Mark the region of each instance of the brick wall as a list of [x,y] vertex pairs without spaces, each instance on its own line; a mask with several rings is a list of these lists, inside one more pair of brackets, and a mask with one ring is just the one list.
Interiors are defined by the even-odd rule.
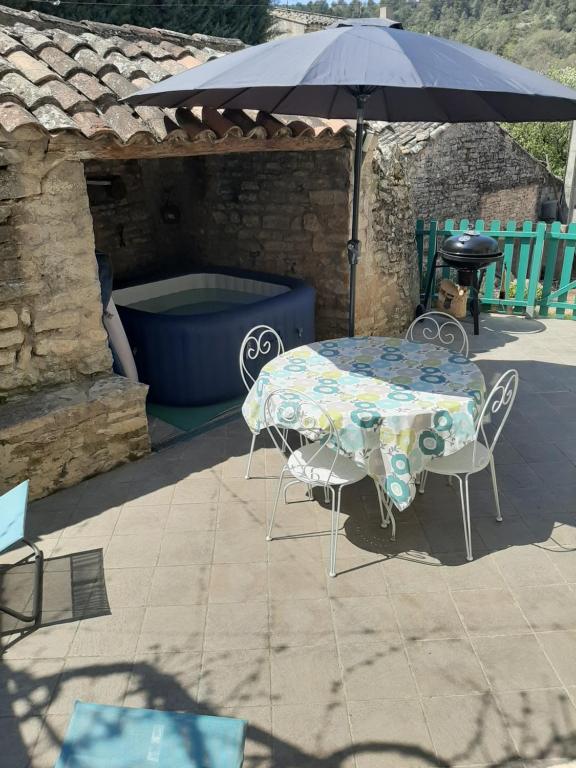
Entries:
[[412,186],[415,214],[426,220],[435,218],[442,221],[447,218],[492,219],[536,220],[540,218],[541,201],[559,198],[561,184],[544,167],[517,145],[505,131],[492,123],[452,125],[431,139],[423,149],[407,156],[410,181]]

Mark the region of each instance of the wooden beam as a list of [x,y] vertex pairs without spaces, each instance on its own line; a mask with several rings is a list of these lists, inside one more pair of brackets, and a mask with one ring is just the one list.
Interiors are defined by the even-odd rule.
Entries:
[[341,134],[316,137],[307,136],[268,138],[232,138],[218,142],[206,140],[152,143],[148,142],[138,142],[123,145],[109,139],[91,140],[63,134],[51,138],[49,149],[64,154],[67,159],[82,161],[96,159],[117,160],[140,159],[154,159],[193,156],[222,155],[235,153],[311,151],[320,151],[333,150],[351,146],[349,136]]

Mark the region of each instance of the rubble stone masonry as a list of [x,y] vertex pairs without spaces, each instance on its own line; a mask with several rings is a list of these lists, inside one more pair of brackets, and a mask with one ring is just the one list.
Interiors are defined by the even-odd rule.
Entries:
[[[146,388],[112,376],[110,354],[102,321],[102,310],[94,249],[94,237],[82,165],[46,151],[43,141],[10,143],[0,147],[0,491],[29,476],[34,495],[41,495],[149,450],[144,405]],[[91,423],[88,413],[99,413],[99,423]]]

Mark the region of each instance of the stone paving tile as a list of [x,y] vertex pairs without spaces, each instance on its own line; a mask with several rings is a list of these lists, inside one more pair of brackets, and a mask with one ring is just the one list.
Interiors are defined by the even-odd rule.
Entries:
[[[343,703],[337,703],[325,708],[308,704],[273,706],[272,711],[273,749],[273,759],[275,768],[290,768],[296,765],[303,768],[313,768],[318,764],[318,760],[325,760],[328,765],[333,761],[343,768],[356,768],[352,748],[352,740],[346,707]],[[335,755],[344,754],[342,759]]]
[[576,709],[570,699],[566,690],[562,688],[554,688],[545,690],[523,691],[498,694],[496,698],[506,724],[512,736],[518,753],[521,758],[542,760],[556,758],[561,762],[576,759]]
[[449,594],[445,593],[423,593],[397,594],[392,597],[401,631],[406,640],[417,640],[462,637],[465,633],[464,628],[457,611]]
[[247,603],[210,603],[208,607],[205,636],[205,648],[210,651],[240,649],[254,649],[267,648],[269,644],[269,624],[268,617],[269,609],[266,602],[251,602]]
[[270,642],[273,647],[329,645],[335,643],[335,638],[330,601],[325,598],[308,600],[279,600],[270,602]]
[[576,629],[576,593],[567,585],[556,585],[554,586],[528,587],[516,590],[516,597],[521,608],[534,631],[559,630],[565,630]]
[[181,651],[201,651],[203,647],[207,609],[205,605],[178,605],[176,606],[150,606],[146,608],[136,649],[138,653],[175,653]]
[[511,593],[507,589],[457,590],[452,595],[465,626],[470,635],[512,635],[530,631],[530,627]]
[[535,636],[531,635],[500,637],[478,637],[473,639],[473,646],[482,664],[492,688],[497,691],[504,691],[523,690],[555,687],[561,684],[557,675],[540,646]]
[[437,764],[435,752],[424,716],[421,704],[416,698],[411,700],[387,700],[356,702],[351,702],[348,708],[355,751],[357,768],[424,768]]
[[488,694],[481,695],[438,697],[424,699],[423,703],[433,742],[443,765],[456,766],[476,765],[491,766],[502,764],[508,766],[511,760],[517,757],[516,749],[505,721],[501,715],[492,696]]
[[208,602],[211,567],[205,563],[185,566],[160,566],[154,569],[148,600],[148,604],[152,606],[166,606],[199,604]]
[[152,653],[137,652],[127,681],[123,705],[125,706],[174,711],[198,711],[197,695],[201,668],[201,653],[182,650],[174,653],[158,652]]
[[48,714],[57,715],[71,715],[76,700],[119,706],[123,704],[124,698],[132,670],[132,661],[127,661],[126,656],[121,656],[72,657],[67,659],[62,668],[62,672],[48,708]]
[[549,659],[564,685],[568,686],[572,686],[576,685],[576,631],[557,631],[553,632],[542,632],[537,634],[537,637]]
[[297,647],[273,648],[271,655],[272,697],[274,705],[303,704],[318,704],[331,705],[341,697],[342,679],[336,648],[331,646],[321,647]]
[[392,642],[375,645],[345,645],[340,649],[340,653],[346,697],[349,702],[354,701],[413,698],[418,695],[408,660],[403,646]]
[[214,503],[201,503],[181,504],[172,504],[169,508],[168,516],[166,520],[165,527],[166,532],[206,531],[216,529],[218,514],[218,506]]
[[425,697],[445,695],[475,693],[488,690],[488,683],[470,641],[463,639],[442,639],[411,642],[406,645],[413,673],[421,695]]
[[271,700],[270,663],[268,650],[254,649],[244,650],[206,651],[203,656],[198,696],[200,702],[211,708],[219,708],[225,706],[240,705],[260,706],[269,705]]

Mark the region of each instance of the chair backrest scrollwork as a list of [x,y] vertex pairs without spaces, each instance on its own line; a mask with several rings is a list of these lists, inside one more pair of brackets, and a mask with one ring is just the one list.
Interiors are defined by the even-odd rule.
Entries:
[[260,366],[250,364],[262,357],[270,358],[283,354],[285,350],[283,342],[277,331],[266,325],[259,325],[252,328],[246,335],[243,341],[240,349],[239,360],[240,372],[246,389],[249,391],[253,385],[258,375]]
[[428,342],[437,344],[467,357],[469,353],[469,346],[467,334],[461,323],[450,314],[437,311],[433,311],[422,314],[413,321],[406,332],[406,340],[414,342]]

